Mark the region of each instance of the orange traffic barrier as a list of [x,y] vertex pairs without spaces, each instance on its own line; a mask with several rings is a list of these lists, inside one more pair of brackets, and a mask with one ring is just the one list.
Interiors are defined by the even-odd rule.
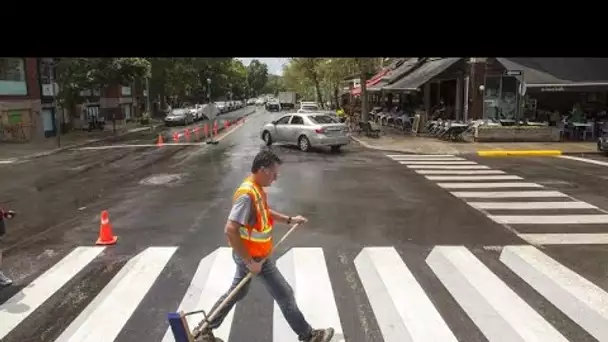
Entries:
[[107,210],[101,211],[101,220],[99,234],[98,238],[95,245],[112,245],[116,243],[118,239],[118,236],[113,235],[113,231],[112,226],[109,219],[109,214]]
[[215,137],[218,133],[218,125],[217,121],[214,121],[213,132],[214,130],[214,132]]
[[164,142],[163,141],[162,135],[160,133],[158,136],[157,145],[158,147],[162,147]]
[[175,143],[179,142],[179,134],[178,132],[174,132],[173,135],[173,140]]
[[208,123],[205,123],[204,128],[204,134],[205,138],[207,138],[209,134],[209,128]]
[[186,142],[189,142],[190,141],[190,137],[191,133],[190,134],[190,129],[186,128],[184,131],[184,135],[186,140]]

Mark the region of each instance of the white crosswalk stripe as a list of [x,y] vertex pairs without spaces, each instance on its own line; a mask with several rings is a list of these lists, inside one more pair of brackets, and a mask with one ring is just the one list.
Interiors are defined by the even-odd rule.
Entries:
[[[510,284],[517,278],[535,291],[541,300],[551,304],[577,324],[579,329],[600,340],[608,340],[608,292],[534,247],[527,246],[505,246],[491,268],[465,246],[434,246],[418,258],[406,259],[393,246],[363,247],[353,261],[357,273],[329,272],[328,260],[336,257],[335,251],[309,247],[292,248],[277,261],[277,266],[291,285],[299,307],[313,327],[333,326],[337,333],[332,341],[348,342],[352,333],[341,326],[353,314],[340,308],[340,298],[352,296],[351,289],[336,287],[336,277],[358,277],[371,308],[369,320],[376,320],[384,342],[410,341],[415,342],[447,342],[461,340],[452,329],[462,319],[446,316],[434,292],[438,284],[444,286],[459,307],[489,341],[566,341],[562,331],[557,329],[543,313],[530,306]],[[150,247],[131,258],[95,297],[67,326],[54,341],[114,341],[121,331],[130,329],[129,320],[145,297],[161,297],[167,294],[151,292],[162,271],[175,255],[179,247]],[[0,315],[3,341],[12,342],[16,340],[5,339],[12,331],[20,329],[20,324],[29,315],[44,309],[44,301],[82,273],[87,265],[99,258],[107,258],[102,247],[79,247],[31,283],[26,297],[16,295],[1,306]],[[178,310],[189,311],[202,309],[209,310],[213,304],[230,286],[235,268],[230,248],[221,247],[207,255],[203,255],[184,293]],[[273,323],[262,330],[272,331],[272,341],[297,341],[275,303],[273,312],[266,313]],[[237,303],[230,315],[215,332],[217,337],[230,342],[230,332],[240,328],[233,323],[235,312],[246,303]],[[410,267],[421,263],[426,263],[435,278],[436,285],[421,282],[418,274]],[[163,327],[164,336],[159,336],[158,341],[174,341],[172,333]],[[513,272],[507,277],[495,272],[497,265]],[[192,328],[202,317],[193,315],[187,322]],[[149,329],[158,330],[158,325],[166,322],[150,322]],[[17,303],[27,303],[26,310],[16,307]],[[57,323],[55,318],[48,317],[49,324]],[[69,284],[78,290],[79,283]],[[252,331],[251,341],[257,338]]]
[[[543,185],[526,181],[520,176],[507,174],[501,170],[495,170],[470,160],[465,166],[466,159],[461,156],[445,155],[438,157],[431,155],[422,155],[418,156],[393,154],[387,156],[424,177],[438,186],[449,191],[454,196],[461,199],[474,208],[482,212],[491,220],[502,225],[508,225],[512,231],[519,232],[519,236],[534,244],[572,244],[574,240],[581,244],[604,244],[608,239],[608,232],[602,232],[581,234],[580,230],[562,231],[553,229],[537,229],[542,225],[548,226],[571,225],[598,225],[608,223],[608,212],[594,205],[577,200],[562,192],[549,189]],[[567,234],[572,234],[572,241],[567,238]],[[558,209],[558,213],[549,212]],[[451,158],[458,158],[457,162]],[[532,229],[527,226],[538,227]]]
[[177,248],[173,247],[150,247],[130,260],[84,310],[64,331],[55,342],[98,341],[113,341],[123,328],[125,324],[155,281]]
[[[545,316],[527,303],[508,283],[513,280],[502,277],[464,246],[434,246],[418,258],[406,259],[392,246],[363,247],[353,261],[356,271],[355,275],[361,283],[373,317],[367,319],[377,321],[384,342],[416,341],[454,342],[460,340],[452,329],[459,322],[447,316],[434,295],[438,284],[442,284],[479,331],[490,341],[567,341],[563,334]],[[532,246],[505,246],[495,264],[511,270],[510,276],[524,281],[543,300],[553,305],[586,332],[599,340],[608,340],[608,292]],[[123,329],[131,329],[128,321],[146,296],[158,297],[164,294],[150,292],[165,267],[175,255],[179,247],[150,247],[131,258],[95,297],[60,334],[54,341],[114,341]],[[343,328],[342,323],[352,318],[352,312],[341,311],[339,297],[352,296],[349,288],[335,288],[335,277],[350,277],[344,272],[329,272],[327,260],[336,257],[330,249],[297,247],[291,249],[277,260],[277,266],[292,287],[299,307],[313,327],[334,326],[336,333],[333,342],[347,342],[352,333]],[[0,315],[3,338],[19,328],[20,323],[29,315],[44,308],[44,301],[84,271],[85,267],[97,258],[107,258],[102,247],[79,247],[31,283],[27,297],[15,295],[1,306]],[[203,255],[177,309],[185,312],[202,309],[208,310],[230,286],[235,268],[230,248],[221,247],[207,255]],[[272,341],[297,341],[296,337],[285,321],[278,307],[274,303],[271,325],[262,329],[272,332]],[[215,333],[217,337],[230,342],[230,332],[240,328],[233,324],[235,312],[245,303],[238,303]],[[436,278],[434,286],[420,282],[420,274],[410,270],[415,263],[425,263]],[[170,330],[165,330],[157,341],[174,342]],[[203,317],[194,315],[186,320],[192,329]],[[17,302],[31,304],[25,311],[16,308]],[[49,324],[57,323],[53,316],[44,320]],[[150,329],[157,329],[158,322],[151,322]],[[79,283],[70,284],[78,289]]]

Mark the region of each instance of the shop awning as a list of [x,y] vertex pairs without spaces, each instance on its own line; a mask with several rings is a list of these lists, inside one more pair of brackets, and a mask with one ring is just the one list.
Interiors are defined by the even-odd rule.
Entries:
[[397,80],[412,69],[418,62],[418,58],[408,58],[402,60],[401,63],[394,65],[394,69],[390,70],[387,74],[382,77],[380,82],[372,86],[367,89],[371,92],[379,92],[385,87],[389,85]]
[[523,78],[526,83],[526,87],[529,91],[552,92],[556,92],[573,91],[577,92],[584,91],[598,91],[608,89],[608,58],[496,58],[507,70],[514,71],[522,71]]
[[438,75],[463,58],[458,57],[456,58],[445,58],[428,61],[401,79],[390,85],[383,87],[383,90],[396,91],[417,91],[419,87],[423,85],[434,77]]
[[[366,82],[366,86],[369,87],[373,86],[381,81],[382,77],[387,74],[390,70],[388,69],[383,69],[369,80]],[[353,96],[359,96],[361,93],[361,86],[353,88],[350,91]]]

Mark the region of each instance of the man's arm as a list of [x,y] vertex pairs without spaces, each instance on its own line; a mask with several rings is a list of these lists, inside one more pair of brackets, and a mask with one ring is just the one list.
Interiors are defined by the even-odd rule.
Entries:
[[271,215],[273,219],[274,220],[285,223],[288,223],[290,217],[281,213],[277,212],[273,210],[270,210]]
[[250,197],[246,193],[235,200],[225,227],[225,233],[229,240],[232,247],[245,263],[248,263],[252,261],[251,255],[249,253],[242,242],[239,231],[240,227],[245,225],[248,223],[251,212],[251,208],[252,202]]

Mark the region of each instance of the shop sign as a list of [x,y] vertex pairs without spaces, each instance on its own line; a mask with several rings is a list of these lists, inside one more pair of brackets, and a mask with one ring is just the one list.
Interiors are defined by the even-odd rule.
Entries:
[[564,87],[555,86],[553,87],[543,87],[541,88],[541,92],[563,92],[565,91]]

